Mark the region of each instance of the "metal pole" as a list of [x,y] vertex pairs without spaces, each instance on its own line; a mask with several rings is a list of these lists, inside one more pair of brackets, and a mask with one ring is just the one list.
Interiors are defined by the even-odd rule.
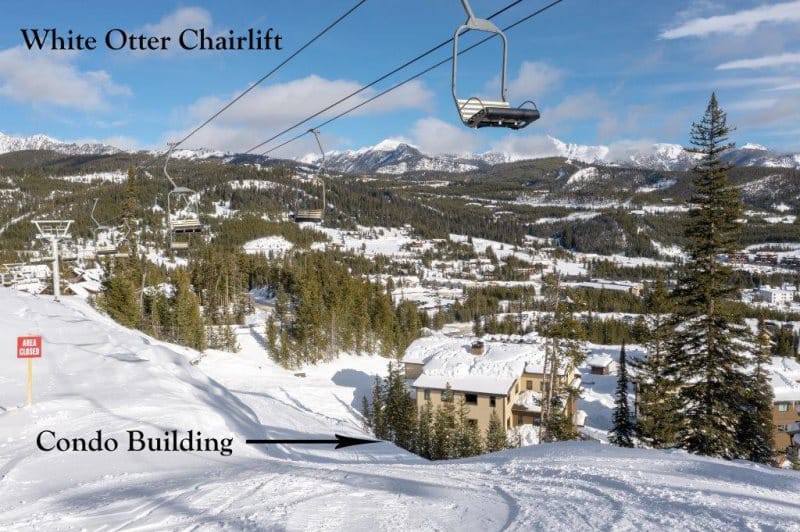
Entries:
[[52,275],[53,279],[53,290],[54,296],[56,301],[58,301],[60,296],[60,272],[59,267],[58,244],[58,236],[53,236],[51,240],[52,244],[53,262],[53,266],[52,264],[53,271]]
[[473,19],[474,17],[475,19],[474,14],[468,0],[461,0],[462,5],[466,13],[469,20]]
[[33,384],[32,367],[32,359],[28,357],[27,362],[27,402],[28,406],[31,406],[33,401],[33,395],[32,388]]

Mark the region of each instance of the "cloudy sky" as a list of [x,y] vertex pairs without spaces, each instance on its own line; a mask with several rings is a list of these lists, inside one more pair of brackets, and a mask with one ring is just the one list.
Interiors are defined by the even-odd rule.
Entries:
[[[389,138],[406,140],[431,153],[500,150],[520,155],[541,153],[549,145],[548,136],[575,143],[608,145],[624,149],[657,141],[686,144],[690,123],[701,115],[714,89],[736,129],[734,141],[760,143],[779,150],[800,151],[800,0],[770,2],[747,0],[567,1],[509,31],[508,90],[513,105],[532,99],[542,111],[542,119],[521,132],[470,130],[460,124],[451,98],[449,66],[444,66],[328,125],[322,132],[326,150],[362,147]],[[284,59],[353,4],[356,0],[294,0],[288,3],[253,0],[202,1],[144,0],[133,2],[43,0],[8,4],[0,21],[0,132],[15,135],[47,134],[62,140],[97,140],[128,148],[160,148],[191,130]],[[189,140],[185,146],[245,151],[451,36],[464,17],[458,0],[368,0],[352,15]],[[176,44],[180,31],[202,28],[211,35],[244,34],[251,28],[282,35],[282,51],[182,51]],[[459,86],[463,96],[497,96],[499,90],[500,44],[494,40],[465,55],[459,63]],[[98,38],[96,51],[27,50],[22,28],[50,28]],[[102,40],[115,27],[133,35],[170,36],[173,40],[166,51],[109,51]],[[301,127],[298,133],[448,56],[448,47]],[[524,0],[494,20],[505,27],[548,3],[541,0]],[[279,150],[278,155],[299,156],[314,150],[308,136]],[[475,13],[485,16],[508,4],[511,0],[472,0]],[[477,34],[463,37],[464,47],[477,41]]]

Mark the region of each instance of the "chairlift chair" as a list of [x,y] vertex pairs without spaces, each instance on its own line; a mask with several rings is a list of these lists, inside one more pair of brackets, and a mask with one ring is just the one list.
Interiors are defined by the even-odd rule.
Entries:
[[101,244],[98,238],[98,233],[105,233],[110,238],[114,228],[110,226],[100,224],[98,220],[94,217],[94,213],[99,200],[99,198],[95,198],[92,209],[90,213],[90,218],[95,225],[96,226],[92,229],[93,241],[96,256],[104,256],[116,254],[118,250],[117,246],[112,242],[107,241]]
[[[191,235],[203,232],[205,228],[200,219],[199,205],[194,199],[197,193],[193,190],[186,187],[178,186],[168,173],[168,163],[175,145],[171,145],[163,169],[165,175],[172,187],[167,196],[166,220],[169,232],[169,245],[171,250],[185,250],[189,248]],[[173,218],[171,205],[176,204],[176,210],[181,203],[181,199],[188,210],[182,215],[176,214]]]
[[[456,29],[453,40],[452,81],[452,95],[462,121],[465,125],[475,128],[492,127],[502,127],[516,130],[523,128],[540,118],[540,113],[533,102],[529,100],[518,107],[512,107],[507,99],[506,79],[507,75],[507,55],[508,41],[506,35],[493,23],[486,19],[476,18],[468,0],[460,0],[467,15],[467,21]],[[480,31],[495,34],[501,37],[503,45],[500,96],[500,100],[487,100],[472,96],[465,99],[459,98],[457,90],[457,81],[459,46],[459,35],[469,30]]]
[[[295,222],[307,222],[322,223],[324,216],[324,212],[326,204],[326,192],[324,179],[316,175],[312,182],[320,184],[322,191],[322,205],[320,209],[308,209],[310,208],[301,209],[296,206],[293,218]],[[320,174],[324,174],[325,162],[325,153],[320,140],[319,131],[315,128],[308,131],[313,134],[316,140],[318,146],[321,153]]]

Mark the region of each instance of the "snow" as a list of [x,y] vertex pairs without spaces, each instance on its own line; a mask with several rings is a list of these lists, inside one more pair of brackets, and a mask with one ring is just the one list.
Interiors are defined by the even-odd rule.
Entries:
[[[34,361],[34,406],[25,408],[25,363],[8,359],[0,374],[0,530],[130,529],[147,530],[227,529],[240,530],[474,530],[587,529],[794,529],[800,521],[800,507],[791,495],[800,491],[798,474],[742,462],[726,462],[682,453],[619,448],[587,442],[547,444],[450,462],[427,462],[386,443],[337,450],[324,446],[245,446],[244,438],[283,437],[329,438],[334,431],[359,435],[361,421],[354,409],[376,374],[385,372],[386,359],[374,356],[344,356],[335,361],[303,369],[305,378],[276,366],[263,354],[263,314],[235,332],[243,351],[234,354],[210,350],[203,355],[121,327],[79,299],[64,296],[61,303],[0,288],[0,337],[7,339],[30,331],[44,335],[44,358]],[[153,438],[171,430],[202,432],[203,437],[231,438],[231,457],[215,452],[40,452],[35,446],[36,436],[46,429],[68,438],[94,436],[97,430],[125,445],[125,431],[140,430]],[[522,437],[534,439],[537,435],[529,429]]]
[[752,143],[746,143],[740,148],[742,149],[749,150],[768,151],[768,148],[760,144]]
[[269,255],[271,252],[274,257],[280,257],[293,248],[293,244],[281,236],[270,236],[253,240],[245,243],[243,247],[246,254],[256,254]]
[[800,401],[800,363],[788,357],[772,357],[771,364],[766,368],[769,373],[774,395],[776,401]]
[[663,179],[651,185],[637,188],[636,191],[638,193],[648,193],[665,190],[677,184],[677,180],[672,178]]
[[106,172],[98,172],[65,176],[50,176],[50,178],[65,181],[79,183],[91,183],[99,181],[116,183],[120,183],[127,180],[127,172],[116,170],[118,171]]
[[[408,229],[402,228],[370,227],[358,226],[358,230],[354,232],[327,227],[321,227],[314,224],[308,224],[307,226],[327,235],[333,244],[341,245],[346,250],[359,252],[363,250],[364,256],[374,256],[379,255],[401,257],[411,257],[413,254],[403,250],[403,248],[415,242]],[[328,245],[325,243],[313,243],[311,249],[323,249]],[[425,241],[423,249],[431,246],[430,241]]]
[[567,183],[574,185],[596,180],[600,178],[600,174],[597,168],[591,166],[579,170],[574,173],[568,178]]
[[[517,343],[493,341],[484,341],[484,354],[476,355],[470,353],[471,340],[462,338],[453,338],[438,334],[415,340],[407,349],[402,361],[411,363],[424,364],[421,375],[414,381],[413,386],[417,388],[445,389],[448,384],[456,390],[497,395],[506,395],[513,384],[523,373],[543,373],[545,352],[544,339],[531,332]],[[558,374],[563,375],[566,368],[561,368]]]
[[534,223],[537,224],[556,223],[569,221],[588,220],[598,216],[602,213],[598,212],[575,212],[562,217],[545,217],[537,219]]
[[610,367],[614,361],[610,355],[606,353],[601,353],[590,356],[586,360],[586,364],[591,367],[602,368]]

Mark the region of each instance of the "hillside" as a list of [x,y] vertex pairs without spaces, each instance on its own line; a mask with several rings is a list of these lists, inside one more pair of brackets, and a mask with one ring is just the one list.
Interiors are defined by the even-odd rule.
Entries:
[[[385,360],[375,357],[343,357],[336,362],[305,369],[305,378],[277,367],[262,353],[259,326],[236,329],[243,352],[235,355],[211,350],[201,358],[197,352],[160,342],[115,324],[80,300],[67,297],[61,303],[0,288],[0,306],[11,310],[0,315],[0,334],[6,340],[30,331],[44,335],[44,359],[34,361],[35,403],[32,408],[19,406],[24,402],[24,362],[7,359],[0,380],[0,496],[5,501],[0,524],[4,530],[40,529],[55,530],[107,527],[163,529],[221,526],[237,529],[340,530],[419,530],[423,529],[528,530],[532,528],[719,529],[762,528],[792,529],[800,519],[800,505],[791,497],[800,490],[798,475],[749,463],[724,462],[673,452],[626,450],[582,442],[536,446],[462,461],[429,463],[384,443],[336,451],[322,447],[253,448],[242,444],[247,437],[330,437],[331,433],[361,434],[354,406],[376,372],[383,372]],[[48,429],[63,437],[92,437],[97,430],[120,439],[126,430],[138,430],[155,437],[164,431],[200,431],[206,436],[233,438],[231,457],[217,453],[43,452],[35,448],[36,435]]]

